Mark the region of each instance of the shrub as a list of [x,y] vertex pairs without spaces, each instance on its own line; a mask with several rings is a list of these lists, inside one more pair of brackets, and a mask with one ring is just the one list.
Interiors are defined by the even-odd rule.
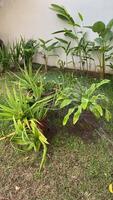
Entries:
[[[94,83],[88,88],[82,86],[78,81],[74,87],[67,87],[62,90],[62,87],[60,92],[58,92],[57,96],[56,105],[61,107],[60,108],[62,109],[67,107],[68,111],[64,118],[63,123],[63,125],[66,125],[71,115],[73,115],[73,124],[77,123],[82,113],[87,110],[91,111],[97,118],[104,117],[105,117],[106,120],[109,121],[111,117],[111,115],[109,111],[105,105],[105,102],[107,102],[107,99],[105,95],[104,94],[96,93],[99,88],[103,85],[108,83],[110,81],[108,80],[104,80],[99,83]],[[104,101],[104,105],[103,103]]]
[[19,86],[18,90],[14,88],[12,93],[8,88],[6,88],[7,92],[7,96],[4,102],[0,104],[0,120],[5,120],[10,121],[14,128],[14,133],[8,134],[2,139],[9,138],[10,138],[10,141],[16,144],[18,148],[25,151],[34,149],[34,151],[38,152],[42,144],[43,148],[43,152],[42,159],[40,166],[40,170],[41,170],[44,164],[46,156],[47,146],[48,143],[46,138],[44,135],[43,124],[43,120],[47,115],[50,105],[53,99],[54,95],[49,95],[45,97],[43,95],[43,89],[40,84],[40,86],[36,88],[38,92],[36,93],[34,91],[34,87],[32,84],[31,87],[33,86],[32,91],[33,92],[28,92],[28,91],[24,89],[24,90]]

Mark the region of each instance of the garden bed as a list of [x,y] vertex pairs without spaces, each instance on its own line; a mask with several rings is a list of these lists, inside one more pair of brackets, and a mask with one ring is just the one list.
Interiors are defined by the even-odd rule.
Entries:
[[[112,199],[112,194],[109,193],[108,186],[112,181],[113,175],[112,171],[113,167],[113,156],[112,158],[113,150],[112,145],[110,144],[108,139],[112,140],[113,138],[112,133],[113,129],[112,122],[108,124],[102,120],[97,120],[90,112],[85,112],[81,117],[79,121],[76,125],[72,125],[71,120],[66,127],[62,127],[62,123],[63,117],[60,113],[54,115],[50,115],[48,122],[47,136],[49,143],[48,148],[47,159],[45,167],[39,175],[38,171],[40,160],[40,153],[22,153],[17,150],[13,149],[8,141],[0,143],[0,200],[12,200],[16,199],[21,200],[57,200],[55,199],[64,200],[74,200],[72,199],[81,200],[95,200]],[[107,95],[112,102],[113,92],[112,89],[112,81],[111,84],[103,88],[103,92]],[[48,79],[54,79],[58,76],[58,72],[54,71],[48,71]],[[81,77],[78,79],[84,83],[90,84],[93,80],[91,79]],[[106,139],[97,134],[98,130],[99,132],[101,127],[105,132],[107,137]],[[1,90],[1,94],[5,94],[5,81],[1,79],[0,81],[2,86],[0,90]],[[0,123],[0,129],[7,132],[9,128],[7,124]],[[6,79],[9,85],[10,83],[8,76]],[[110,106],[112,107],[112,103]]]

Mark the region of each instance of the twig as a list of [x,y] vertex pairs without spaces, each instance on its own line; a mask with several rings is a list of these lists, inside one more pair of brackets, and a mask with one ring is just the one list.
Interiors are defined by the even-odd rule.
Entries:
[[4,140],[16,134],[14,133],[16,132],[14,132],[10,134],[1,138],[0,137],[0,141]]

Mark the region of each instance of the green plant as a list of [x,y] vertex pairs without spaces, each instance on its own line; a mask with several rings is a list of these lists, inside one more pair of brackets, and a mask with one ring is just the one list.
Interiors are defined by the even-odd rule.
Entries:
[[70,38],[75,40],[76,43],[79,37],[79,33],[82,33],[83,31],[83,23],[84,19],[83,15],[79,12],[78,13],[79,23],[76,23],[76,22],[72,16],[70,14],[67,9],[63,6],[56,4],[51,4],[51,9],[56,12],[56,13],[58,17],[59,18],[65,22],[66,22],[67,25],[70,25],[71,29],[72,30],[65,28],[62,30],[54,32],[53,34],[62,33],[64,33],[64,36],[66,36]]
[[46,41],[42,39],[39,39],[40,43],[39,46],[40,44],[40,53],[42,54],[45,64],[45,71],[47,72],[48,61],[48,57],[50,56],[54,56],[49,54],[54,51],[57,47],[57,43],[59,42],[52,42],[52,39]]
[[21,86],[21,88],[23,88],[25,90],[36,99],[39,99],[44,92],[44,79],[43,75],[39,73],[40,71],[40,67],[39,70],[36,71],[36,73],[33,72],[32,65],[27,66],[29,67],[24,66],[24,69],[20,68],[21,74],[20,76],[16,74],[13,75],[18,79],[18,83],[17,81],[15,82]]
[[[74,26],[80,27],[80,25],[76,23],[75,22],[73,18],[64,6],[61,6],[57,4],[51,4],[51,9],[56,12],[58,17],[62,20],[66,22],[68,24],[74,27],[76,27]],[[82,15],[81,14],[79,15],[81,19],[83,19]]]
[[[63,33],[65,37],[69,38],[69,40],[73,40],[73,45],[69,51],[70,45],[69,46],[67,49],[67,50],[71,56],[72,58],[73,68],[76,68],[75,55],[76,55],[75,52],[76,47],[78,47],[80,43],[79,41],[81,40],[81,33],[84,34],[83,31],[83,21],[84,19],[81,13],[78,12],[78,16],[80,21],[79,23],[76,23],[74,19],[67,10],[64,6],[62,6],[55,4],[51,4],[51,9],[57,13],[57,16],[69,25],[70,25],[71,29],[64,28],[64,29],[54,32],[53,34],[58,34]],[[64,63],[60,61],[61,65],[60,63],[61,66],[67,63],[67,62]],[[67,41],[68,45],[70,42]],[[80,53],[79,56],[80,58]],[[80,62],[81,64],[81,61]]]
[[32,39],[29,39],[27,42],[25,39],[21,38],[21,56],[24,61],[25,65],[27,66],[32,63],[33,59],[33,57],[36,53],[38,49],[39,45],[36,40]]
[[[55,32],[52,34],[58,34],[63,33],[65,37],[67,37],[71,40],[73,40],[73,44],[70,53],[71,59],[72,57],[73,68],[76,69],[78,62],[76,65],[76,60],[78,56],[80,66],[80,70],[84,69],[85,65],[87,69],[87,72],[91,67],[91,61],[94,60],[92,57],[93,42],[90,42],[87,38],[87,34],[84,30],[84,19],[83,15],[79,12],[78,13],[79,23],[76,23],[74,19],[70,14],[65,7],[57,5],[58,4],[51,4],[51,9],[57,13],[57,16],[69,25],[70,25],[71,29],[64,28],[64,29]],[[65,66],[63,65],[67,62],[64,63],[60,61],[61,62],[59,62],[61,66]]]
[[[63,90],[61,87],[61,92],[59,93],[58,94],[56,102],[56,105],[59,105],[61,109],[67,107],[68,111],[68,112],[65,116],[63,121],[63,125],[66,125],[71,115],[73,115],[73,124],[75,124],[79,119],[82,113],[87,110],[91,111],[97,118],[105,116],[105,118],[108,122],[110,120],[111,116],[110,112],[109,111],[105,105],[104,105],[107,100],[107,99],[104,94],[96,94],[97,90],[103,85],[109,83],[109,80],[104,80],[99,83],[93,83],[89,88],[82,86],[81,85],[81,84],[77,82],[75,86],[76,87],[65,87]],[[104,104],[101,102],[104,101]]]
[[43,120],[47,115],[48,110],[53,97],[52,95],[46,96],[48,97],[37,96],[37,100],[33,98],[33,95],[29,94],[30,93],[23,91],[19,86],[18,91],[14,87],[12,92],[7,88],[6,87],[7,93],[7,95],[3,103],[0,104],[0,120],[4,121],[2,120],[10,121],[11,123],[14,128],[14,132],[10,134],[4,135],[6,136],[2,138],[4,139],[9,138],[11,142],[15,143],[20,150],[25,150],[25,151],[34,149],[36,152],[40,150],[41,144],[43,147],[43,151],[42,160],[40,166],[40,171],[43,166],[45,161],[46,156],[47,146],[46,146],[48,143],[46,137],[44,136],[44,132],[42,128],[42,122]]
[[63,61],[59,60],[60,63],[59,64],[61,63],[61,66],[64,66],[61,68],[68,67],[68,63],[71,63],[69,62],[68,61],[68,57],[71,53],[73,49],[73,47],[71,47],[71,41],[68,41],[61,38],[56,37],[57,41],[58,39],[59,44],[59,48],[60,48],[64,51],[65,55],[65,61]]
[[112,21],[111,19],[107,25],[106,26],[104,22],[100,21],[98,21],[91,26],[87,27],[93,30],[92,31],[98,34],[98,36],[95,40],[95,44],[94,51],[96,52],[98,60],[99,60],[100,74],[101,78],[104,78],[105,76],[107,62],[110,60],[113,54],[113,46],[112,48],[113,34],[112,28],[113,26],[113,18]]
[[79,59],[80,67],[81,71],[83,68],[83,71],[85,66],[87,67],[87,71],[90,69],[91,65],[91,60],[95,60],[92,58],[92,54],[94,43],[89,41],[87,38],[87,33],[85,32],[78,40],[78,41],[77,45],[73,48],[72,54],[73,56],[77,56]]
[[20,61],[22,60],[21,55],[22,45],[20,40],[18,43],[18,40],[15,44],[14,42],[11,48],[10,46],[11,58],[13,66],[14,67],[19,67],[20,65]]
[[10,69],[11,61],[11,54],[9,48],[9,46],[5,46],[2,48],[0,48],[0,65],[1,71],[6,71],[4,70]]

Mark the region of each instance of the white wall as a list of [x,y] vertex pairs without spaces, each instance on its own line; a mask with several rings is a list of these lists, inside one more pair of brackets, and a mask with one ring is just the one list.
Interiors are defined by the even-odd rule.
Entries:
[[42,37],[47,38],[51,37],[50,33],[61,28],[62,28],[62,21],[58,20],[54,12],[49,9],[51,3],[56,3],[64,5],[68,8],[75,18],[76,19],[77,12],[79,11],[84,15],[85,19],[85,24],[92,24],[94,21],[99,20],[103,20],[106,22],[112,18],[113,18],[113,0],[106,0],[108,1],[102,0],[0,0],[4,2],[3,6],[0,9],[0,37],[6,40],[10,40],[11,41],[18,37],[20,37],[20,35],[24,35],[28,38],[34,37],[35,38]]
[[102,20],[107,23],[112,17],[113,19],[113,0],[106,0],[108,1],[102,0],[0,0],[4,2],[0,9],[0,38],[7,42],[8,41],[12,42],[13,41],[18,38],[20,38],[20,35],[24,36],[27,38],[33,38],[37,39],[40,37],[45,39],[52,38],[51,33],[64,27],[62,21],[58,19],[53,11],[49,9],[51,3],[55,3],[63,5],[65,5],[76,19],[77,13],[78,11],[82,13],[84,16],[86,25],[92,24],[94,22],[98,20]]

